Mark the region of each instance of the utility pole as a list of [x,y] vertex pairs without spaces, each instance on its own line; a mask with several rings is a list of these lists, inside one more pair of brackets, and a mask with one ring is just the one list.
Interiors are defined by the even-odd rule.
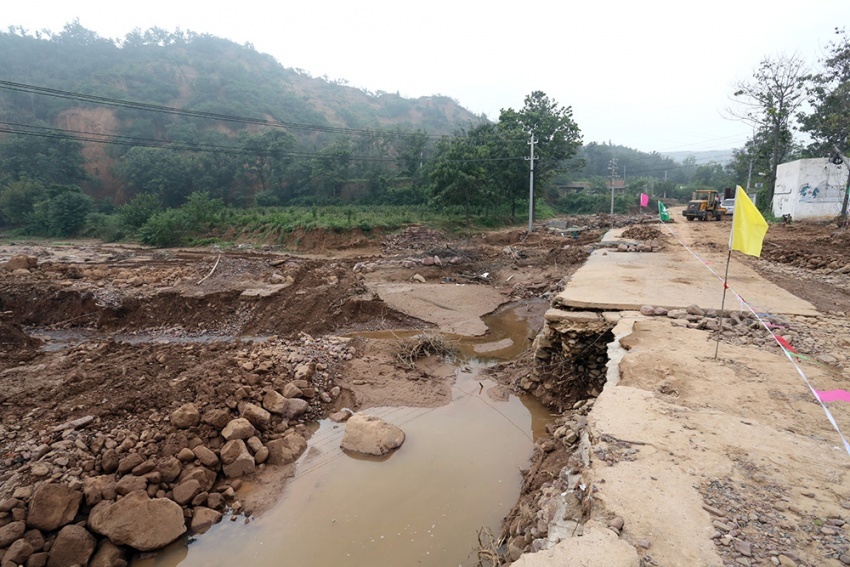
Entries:
[[848,169],[848,179],[843,201],[842,208],[840,215],[841,221],[841,227],[846,230],[847,226],[848,202],[850,199],[850,159],[843,155],[837,145],[833,144],[833,149],[837,155],[836,157],[841,160]]
[[611,176],[611,203],[610,214],[613,215],[614,213],[614,202],[615,194],[614,185],[614,181],[617,175],[617,169],[616,158],[612,158],[609,167],[610,172]]
[[530,164],[529,193],[529,210],[528,231],[529,235],[533,229],[534,198],[534,163],[536,158],[534,156],[534,147],[537,142],[532,131],[529,143],[530,147],[530,158],[525,158]]

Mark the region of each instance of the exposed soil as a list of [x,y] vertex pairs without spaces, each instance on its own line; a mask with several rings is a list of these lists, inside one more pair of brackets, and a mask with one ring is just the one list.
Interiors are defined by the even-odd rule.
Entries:
[[[34,488],[47,479],[79,489],[92,477],[132,474],[107,465],[109,450],[122,459],[134,453],[153,463],[203,445],[217,454],[226,441],[219,435],[224,423],[263,405],[271,392],[287,392],[306,402],[304,412],[294,417],[274,413],[256,429],[257,445],[250,448],[258,467],[246,477],[275,488],[291,468],[261,462],[259,448],[308,437],[310,424],[344,408],[355,410],[372,405],[436,406],[449,402],[451,373],[429,360],[411,369],[399,365],[388,341],[344,337],[351,332],[388,329],[420,329],[474,321],[501,303],[535,297],[549,298],[565,286],[609,226],[635,224],[624,237],[652,241],[663,235],[636,219],[601,216],[564,219],[563,225],[583,230],[562,232],[506,230],[454,240],[437,231],[415,227],[390,235],[300,233],[287,238],[312,256],[275,249],[270,236],[260,248],[165,250],[84,242],[63,245],[0,242],[0,267],[17,255],[36,257],[34,269],[0,269],[0,406],[0,530],[24,515]],[[771,227],[757,271],[837,318],[850,311],[850,239],[830,226],[801,224]],[[507,520],[506,527],[529,511],[567,465],[579,467],[567,445],[544,439],[524,482],[522,501]],[[223,497],[181,501],[189,526],[201,507],[232,513],[261,511],[270,503],[271,493],[258,490],[240,496],[241,477],[228,477],[220,470],[205,492]],[[535,363],[529,354],[490,371],[502,383],[515,386]],[[592,403],[566,410],[549,429],[584,431]],[[725,481],[702,488],[716,506],[732,506],[742,487]],[[393,302],[390,295],[404,286],[421,291],[431,285],[439,299],[419,305],[412,301]],[[146,477],[148,495],[172,499],[178,482]],[[202,420],[186,428],[177,425],[176,411],[188,404],[196,406]],[[607,459],[629,460],[632,446],[611,441]],[[84,498],[76,520],[84,520],[100,496],[94,500]],[[801,335],[818,339],[826,327],[801,330]],[[188,456],[183,475],[201,465]],[[574,509],[576,517],[590,518],[591,510]],[[449,323],[437,316],[441,309],[455,317]],[[122,546],[119,556],[129,559],[134,551]],[[832,364],[847,364],[830,349]],[[56,539],[56,531],[42,532],[48,543]],[[832,337],[827,343],[838,347],[842,337]],[[83,417],[83,425],[62,425]],[[47,554],[48,544],[32,552]]]

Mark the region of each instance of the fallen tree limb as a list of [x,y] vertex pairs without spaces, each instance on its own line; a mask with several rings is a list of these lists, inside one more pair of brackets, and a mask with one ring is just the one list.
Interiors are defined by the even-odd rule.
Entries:
[[221,254],[220,253],[214,265],[208,274],[198,281],[196,285],[200,285],[202,283],[212,275],[216,269],[219,264],[221,258]]

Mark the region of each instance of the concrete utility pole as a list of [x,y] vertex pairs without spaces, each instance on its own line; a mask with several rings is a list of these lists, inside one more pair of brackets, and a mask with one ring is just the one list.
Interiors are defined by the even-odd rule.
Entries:
[[837,145],[833,145],[833,150],[848,169],[848,180],[842,205],[841,216],[840,214],[842,228],[847,229],[848,199],[850,197],[850,160],[848,160],[847,156],[843,155]]
[[615,196],[614,187],[614,181],[617,175],[617,169],[616,158],[612,158],[612,159],[609,165],[609,169],[611,174],[611,203],[610,214],[613,215],[614,213],[614,200]]
[[529,200],[529,211],[528,232],[531,233],[533,229],[534,198],[534,163],[537,158],[534,157],[534,147],[537,142],[532,132],[531,137],[528,143],[530,146],[530,157],[525,159],[530,162]]

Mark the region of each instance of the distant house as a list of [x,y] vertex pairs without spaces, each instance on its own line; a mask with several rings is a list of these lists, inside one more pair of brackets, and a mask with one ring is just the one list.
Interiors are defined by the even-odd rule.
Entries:
[[848,171],[845,166],[833,164],[828,158],[798,160],[778,165],[772,208],[774,216],[778,217],[788,214],[795,220],[808,219],[830,219],[840,214],[848,179]]
[[588,182],[575,182],[568,184],[562,185],[558,185],[556,188],[560,197],[564,197],[571,193],[580,193],[590,188],[591,184]]

